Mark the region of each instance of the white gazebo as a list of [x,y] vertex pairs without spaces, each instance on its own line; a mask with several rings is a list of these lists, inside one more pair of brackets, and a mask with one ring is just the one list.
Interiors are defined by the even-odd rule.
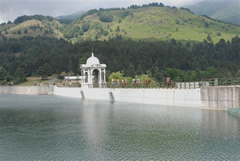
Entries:
[[94,56],[93,52],[92,55],[92,56],[87,59],[86,64],[82,64],[80,67],[81,69],[82,83],[83,87],[91,87],[89,88],[98,87],[104,87],[106,80],[106,64],[100,64],[100,62],[98,58]]

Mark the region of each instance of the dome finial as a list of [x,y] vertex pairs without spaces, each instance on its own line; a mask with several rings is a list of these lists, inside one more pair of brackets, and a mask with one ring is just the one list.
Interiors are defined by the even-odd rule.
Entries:
[[94,57],[93,48],[92,46],[92,57]]

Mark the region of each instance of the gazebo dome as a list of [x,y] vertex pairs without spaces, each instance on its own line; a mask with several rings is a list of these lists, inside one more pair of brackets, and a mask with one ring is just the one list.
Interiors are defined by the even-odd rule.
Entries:
[[87,59],[86,65],[90,66],[96,64],[100,64],[100,62],[98,58],[94,56],[93,52],[92,55],[92,56]]

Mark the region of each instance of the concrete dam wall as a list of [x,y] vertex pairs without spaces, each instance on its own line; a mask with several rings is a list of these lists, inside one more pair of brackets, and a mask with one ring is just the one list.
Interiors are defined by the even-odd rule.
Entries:
[[208,87],[193,89],[137,89],[107,88],[80,88],[54,87],[54,94],[63,96],[72,97],[83,99],[102,100],[113,101],[128,102],[146,104],[153,104],[166,105],[177,106],[194,107],[202,109],[225,110],[229,108],[240,108],[240,87]]
[[54,87],[52,86],[4,86],[0,87],[0,94],[17,94],[34,95],[46,95],[53,94],[53,91]]
[[220,86],[216,87],[207,87],[201,88],[201,101],[203,104],[203,108],[211,109],[226,110],[229,108],[240,108],[240,87],[229,87]]
[[113,101],[128,102],[145,104],[149,104],[172,105],[184,106],[195,107],[199,107],[201,106],[200,97],[201,96],[200,89],[145,89],[141,88],[137,89],[127,89],[117,88],[113,89],[109,88],[68,88],[60,87],[62,88],[55,87],[54,90],[54,94],[57,95],[72,97],[75,97],[83,99],[104,100]]
[[240,108],[240,86],[230,87],[231,86],[221,87],[205,87],[193,89],[163,88],[154,89],[138,88],[134,89],[130,88],[79,88],[48,86],[4,86],[0,88],[0,94],[16,94],[39,95],[47,95],[51,94],[70,97],[75,97],[81,99],[102,100],[116,102],[114,101],[147,104],[153,104],[164,105],[177,106],[194,107],[202,109],[225,110],[232,108]]

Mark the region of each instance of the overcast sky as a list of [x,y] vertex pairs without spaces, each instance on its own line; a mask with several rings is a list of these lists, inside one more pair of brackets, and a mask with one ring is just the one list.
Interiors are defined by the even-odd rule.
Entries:
[[127,7],[133,4],[137,4],[139,5],[146,4],[154,2],[161,2],[165,5],[175,6],[180,7],[188,4],[192,4],[203,0],[163,0],[159,1],[155,0],[0,0],[0,23],[5,22],[9,21],[7,20],[13,21],[19,16],[26,15],[30,15],[39,14],[52,16],[57,17],[55,16],[65,15],[80,11],[87,11],[87,10],[96,8],[97,9],[101,8],[118,7]]

